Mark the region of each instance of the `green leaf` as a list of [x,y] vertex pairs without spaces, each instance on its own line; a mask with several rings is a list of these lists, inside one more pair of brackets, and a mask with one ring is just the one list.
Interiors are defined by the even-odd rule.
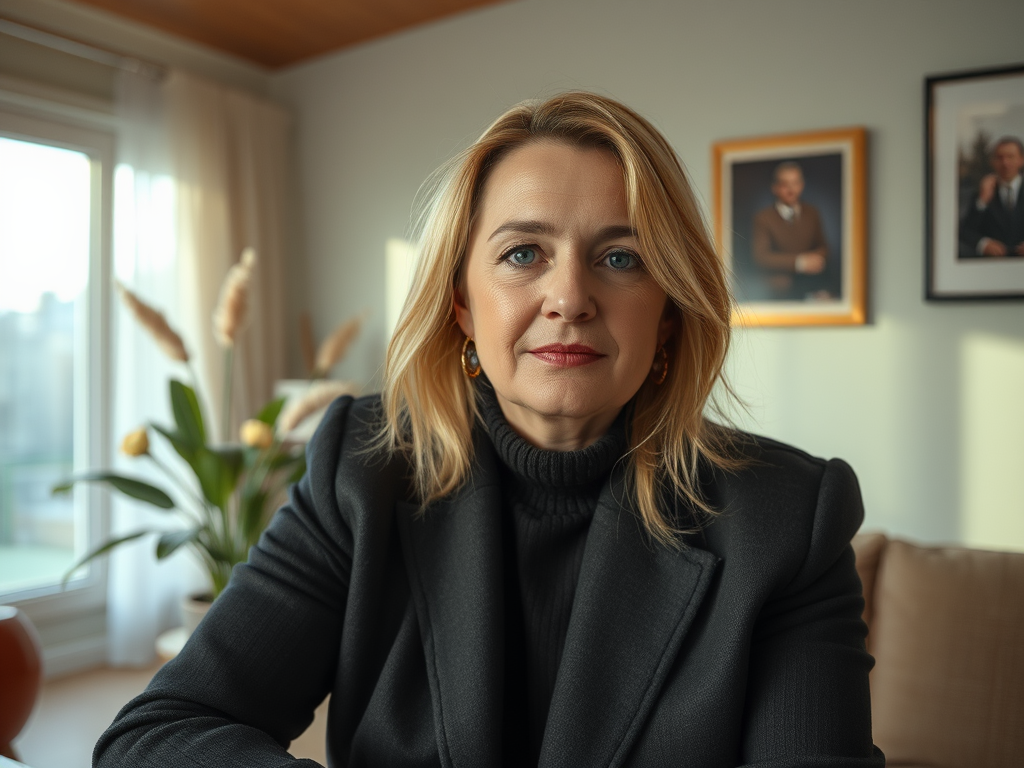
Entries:
[[179,437],[195,449],[206,444],[206,438],[204,423],[197,396],[192,388],[176,380],[170,380],[170,394],[172,409],[176,424]]
[[283,451],[272,457],[269,464],[270,471],[274,472],[294,466],[296,463],[303,462],[305,457],[304,451],[289,452]]
[[267,501],[267,494],[260,489],[250,494],[245,494],[241,500],[239,512],[239,531],[243,539],[250,545],[254,543],[264,528],[265,508]]
[[288,484],[293,484],[299,482],[306,472],[307,467],[304,453],[299,455],[297,465],[288,479]]
[[109,484],[117,490],[132,498],[149,503],[161,509],[168,510],[172,509],[176,506],[170,496],[162,490],[143,481],[104,471],[94,471],[76,475],[52,487],[52,494],[67,493],[76,482],[100,482]]
[[156,551],[156,558],[163,559],[174,553],[179,548],[196,540],[202,529],[199,527],[196,528],[174,531],[162,534],[157,542]]
[[181,457],[191,466],[195,459],[196,450],[176,433],[169,430],[154,423],[149,425],[167,440]]
[[[245,470],[250,470],[254,468],[263,461],[264,455],[268,449],[263,449],[247,446],[243,446],[244,466]],[[278,446],[275,451],[280,449]]]
[[272,427],[275,426],[278,417],[286,401],[286,397],[281,397],[272,400],[266,404],[256,417],[256,419]]
[[227,494],[229,495],[234,492],[245,465],[244,447],[240,445],[233,445],[229,446],[219,446],[208,450],[217,455],[221,461],[224,468],[225,478],[224,482],[228,488]]
[[202,447],[196,453],[192,466],[200,483],[204,495],[213,505],[225,510],[228,500],[236,488],[244,459],[243,451],[240,447],[230,446],[228,447],[214,448]]
[[113,539],[108,540],[93,550],[88,553],[82,558],[71,566],[65,573],[60,586],[64,587],[75,571],[99,556],[106,554],[118,546],[154,532],[153,530],[148,529],[139,531]]
[[[225,565],[228,572],[233,565],[240,560],[231,543],[219,541],[208,528],[203,528],[198,535],[196,542],[199,547],[206,551],[208,559],[208,570],[211,576],[215,578],[214,569],[218,567],[218,564]],[[244,555],[241,560],[245,559]]]

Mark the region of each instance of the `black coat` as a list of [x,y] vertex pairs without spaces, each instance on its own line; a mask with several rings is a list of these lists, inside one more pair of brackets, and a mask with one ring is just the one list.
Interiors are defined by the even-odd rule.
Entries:
[[1024,186],[1017,196],[1016,204],[1011,208],[1005,207],[998,190],[985,208],[979,210],[976,203],[972,202],[960,225],[961,258],[970,258],[977,257],[977,246],[982,237],[996,239],[1007,247],[1009,256],[1016,256],[1014,249],[1024,241]]
[[[362,450],[377,399],[343,399],[334,404],[309,449],[309,471],[181,654],[159,672],[147,690],[124,709],[97,745],[97,766],[256,768],[285,765],[287,744],[304,730],[323,696],[332,693],[327,729],[331,766],[500,766],[503,698],[503,606],[499,471],[488,438],[478,430],[473,476],[460,491],[421,514],[408,500],[407,468],[400,459],[384,462]],[[868,681],[872,660],[865,650],[861,590],[849,541],[863,518],[856,478],[842,461],[826,462],[760,437],[744,441],[751,463],[739,473],[708,475],[704,488],[721,515],[680,552],[653,545],[630,510],[621,506],[622,478],[613,475],[592,520],[540,757],[542,766],[834,766],[874,768],[885,763],[871,744]]]

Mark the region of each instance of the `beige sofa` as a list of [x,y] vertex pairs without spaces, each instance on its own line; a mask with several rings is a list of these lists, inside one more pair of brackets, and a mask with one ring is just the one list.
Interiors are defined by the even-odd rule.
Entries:
[[887,756],[887,765],[926,768],[1018,768],[1024,765],[1024,554],[916,545],[877,533],[857,535],[854,544],[866,602],[864,617],[869,628],[868,647],[877,662],[870,678],[874,740]]

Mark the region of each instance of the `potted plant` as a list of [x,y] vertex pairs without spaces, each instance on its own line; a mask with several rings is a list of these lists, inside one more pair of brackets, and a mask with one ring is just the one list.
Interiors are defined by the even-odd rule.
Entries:
[[[174,489],[174,494],[141,479],[106,470],[88,471],[71,477],[52,488],[54,493],[66,493],[78,482],[101,483],[129,497],[145,503],[158,514],[175,514],[185,525],[176,530],[146,528],[105,541],[76,562],[65,575],[64,582],[83,565],[126,543],[156,534],[155,557],[163,560],[184,546],[197,557],[209,577],[209,593],[198,598],[208,606],[225,588],[234,565],[244,562],[280,502],[285,488],[305,474],[303,446],[286,439],[297,425],[338,396],[357,392],[351,382],[319,381],[340,360],[362,322],[358,316],[340,326],[321,344],[306,393],[285,410],[285,397],[273,399],[241,426],[238,442],[212,443],[196,387],[173,378],[168,385],[174,426],[149,424],[125,435],[120,448],[126,455],[153,463]],[[214,318],[214,332],[225,352],[224,415],[222,434],[227,435],[231,405],[231,377],[235,339],[246,323],[249,287],[256,255],[248,248],[227,275]],[[169,325],[163,315],[123,286],[117,285],[123,301],[168,356],[191,369],[189,355],[181,338]],[[151,450],[150,434],[163,440],[189,471],[178,472]]]

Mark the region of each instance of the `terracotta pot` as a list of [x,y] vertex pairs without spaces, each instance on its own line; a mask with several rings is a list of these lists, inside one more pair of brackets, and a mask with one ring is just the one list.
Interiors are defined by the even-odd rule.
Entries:
[[42,679],[41,647],[35,630],[27,618],[18,609],[8,606],[0,606],[0,693],[0,755],[16,760],[11,743],[20,732],[29,718],[39,693]]
[[212,603],[212,599],[208,593],[201,595],[191,595],[183,598],[181,603],[183,618],[183,625],[188,636],[192,634],[208,611]]

